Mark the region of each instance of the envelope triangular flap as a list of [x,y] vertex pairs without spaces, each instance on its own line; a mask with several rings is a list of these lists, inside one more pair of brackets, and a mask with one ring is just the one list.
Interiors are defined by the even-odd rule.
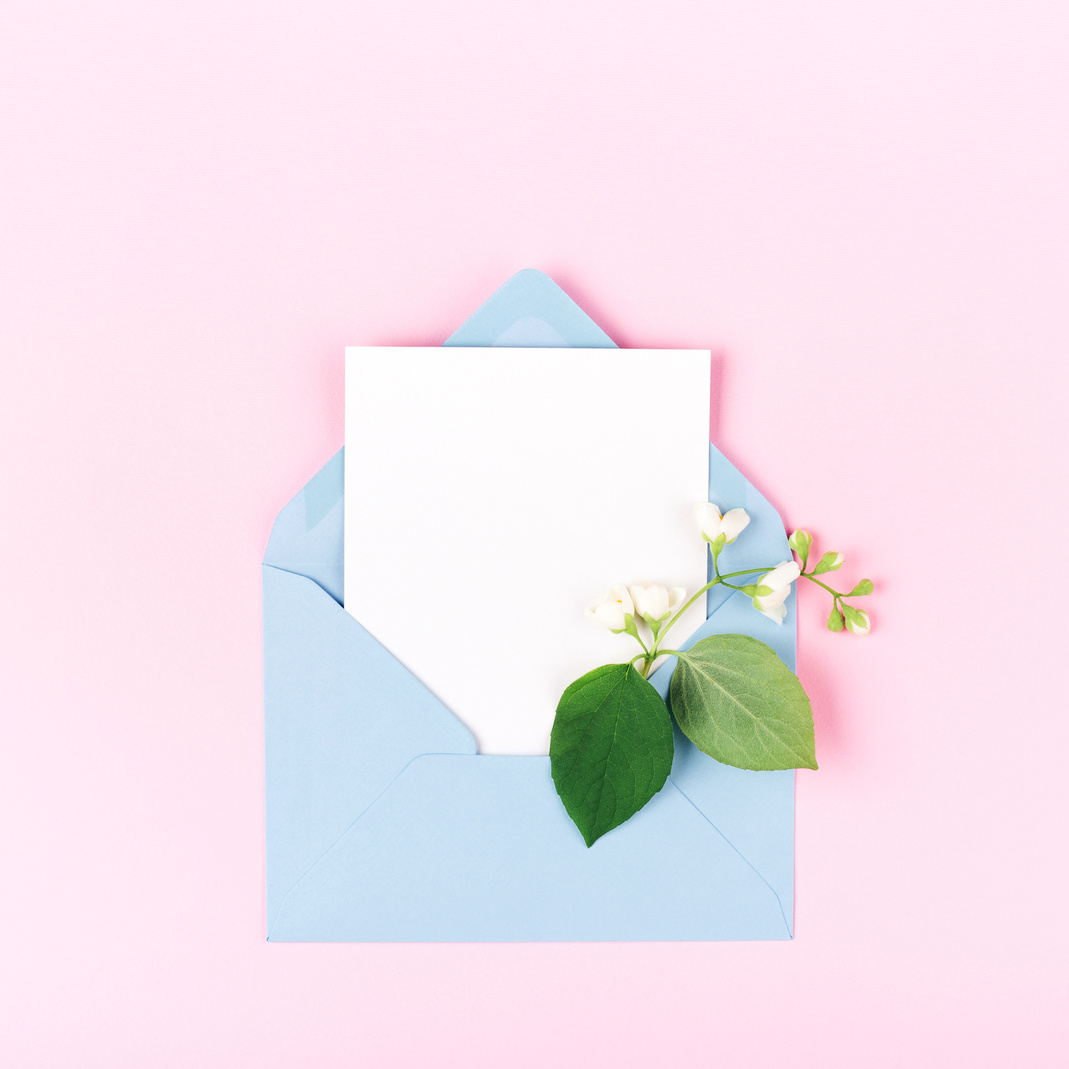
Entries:
[[264,619],[265,750],[268,842],[268,916],[271,923],[287,890],[375,800],[413,759],[427,752],[474,754],[477,746],[469,731],[406,669],[328,595],[308,578],[274,567],[263,568]]
[[[340,451],[278,517],[265,558],[264,581],[269,933],[276,940],[789,938],[793,876],[793,773],[748,773],[719,766],[680,736],[670,784],[636,817],[586,850],[553,792],[546,758],[476,756],[470,732],[339,606],[342,587],[342,455]],[[614,343],[545,274],[525,270],[508,281],[445,343],[452,345],[614,347]],[[753,518],[746,539],[724,551],[725,571],[786,557],[784,528],[774,510],[718,451],[710,449],[710,498],[723,508],[745,506]],[[769,642],[794,666],[794,607],[779,630],[741,599],[714,592],[708,607],[712,617],[698,635],[736,629]],[[671,917],[677,892],[691,896],[692,904]],[[671,665],[654,680],[666,689]]]
[[403,774],[290,893],[278,915],[271,939],[312,941],[417,941],[786,939],[790,936],[777,898],[759,874],[681,793],[669,787],[624,826],[587,849],[549,788],[549,758],[487,756],[470,758],[430,755],[412,763]]
[[276,518],[262,563],[311,578],[341,605],[343,597],[343,525],[344,453],[344,449],[338,451],[284,507]]
[[513,276],[467,319],[443,344],[460,347],[482,347],[613,348],[618,347],[555,282],[542,272],[525,268]]

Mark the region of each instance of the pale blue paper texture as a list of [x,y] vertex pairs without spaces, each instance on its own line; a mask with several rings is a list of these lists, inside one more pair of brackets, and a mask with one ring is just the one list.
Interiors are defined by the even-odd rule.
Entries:
[[[790,939],[793,926],[794,772],[746,772],[716,763],[676,731],[676,756],[667,786],[636,816],[587,848],[555,794],[547,757],[478,755],[469,730],[342,608],[343,452],[339,451],[278,515],[264,559],[263,584],[268,939],[275,941],[522,941]],[[507,281],[445,344],[466,346],[613,347],[612,341],[546,275],[527,269]],[[711,446],[709,497],[723,509],[744,507],[752,518],[743,538],[724,551],[724,571],[788,559],[784,527],[769,503]],[[794,596],[782,627],[757,614],[744,597],[719,588],[709,600],[707,622],[682,648],[708,634],[742,632],[769,643],[792,669],[795,655]],[[666,694],[674,657],[651,680]]]

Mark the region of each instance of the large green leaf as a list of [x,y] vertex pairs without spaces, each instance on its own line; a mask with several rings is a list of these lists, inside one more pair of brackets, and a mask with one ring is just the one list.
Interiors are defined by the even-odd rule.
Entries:
[[674,747],[671,720],[665,705],[650,683],[630,664],[600,666],[567,687],[557,707],[551,736],[550,753],[553,780],[566,810],[589,846],[642,808],[663,786],[671,769]]
[[722,763],[746,769],[771,770],[803,767],[817,769],[814,750],[814,728],[810,703],[798,679],[768,645],[746,635],[717,635],[702,640],[680,656],[670,682],[670,707],[682,731],[700,749]]

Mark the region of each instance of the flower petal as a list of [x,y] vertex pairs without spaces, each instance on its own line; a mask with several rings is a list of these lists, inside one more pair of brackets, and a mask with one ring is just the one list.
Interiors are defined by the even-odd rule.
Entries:
[[757,597],[756,600],[761,611],[774,608],[783,605],[787,598],[791,589],[789,585],[782,585],[773,587],[771,594]]
[[782,625],[787,612],[785,604],[777,604],[777,605],[766,607],[758,607],[759,611],[768,618],[778,625]]
[[703,535],[711,541],[720,533],[722,517],[718,507],[710,502],[700,502],[695,505],[695,510]]
[[616,631],[624,629],[626,625],[625,614],[619,602],[615,601],[605,601],[593,610],[593,615],[598,622],[610,630]]
[[639,611],[645,616],[654,620],[659,620],[666,615],[669,609],[668,592],[665,586],[658,584],[650,584],[645,589],[643,597],[643,606]]
[[788,586],[800,576],[800,568],[795,560],[781,562],[758,581],[758,585],[766,585],[775,589],[782,586]]
[[751,519],[743,508],[733,508],[723,515],[722,530],[726,537],[727,543],[732,543],[749,523]]

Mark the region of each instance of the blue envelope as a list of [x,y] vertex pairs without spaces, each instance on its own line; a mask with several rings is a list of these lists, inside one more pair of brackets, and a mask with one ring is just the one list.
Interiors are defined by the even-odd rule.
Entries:
[[[676,757],[667,784],[639,814],[587,848],[555,793],[548,757],[479,755],[469,729],[342,608],[343,452],[337,453],[278,515],[263,561],[263,585],[268,939],[275,941],[525,941],[790,939],[793,919],[794,771],[749,772],[718,764],[676,732]],[[545,275],[528,269],[513,277],[445,343],[464,346],[613,347],[612,341]],[[724,571],[773,564],[790,557],[782,522],[768,503],[715,448],[710,447],[709,498],[723,509],[743,506],[752,518],[744,537],[723,552]],[[707,621],[683,648],[709,634],[743,632],[769,643],[793,669],[796,633],[793,594],[781,627],[762,616],[740,595],[717,587],[709,597]],[[663,696],[667,691],[674,657],[651,677]]]

